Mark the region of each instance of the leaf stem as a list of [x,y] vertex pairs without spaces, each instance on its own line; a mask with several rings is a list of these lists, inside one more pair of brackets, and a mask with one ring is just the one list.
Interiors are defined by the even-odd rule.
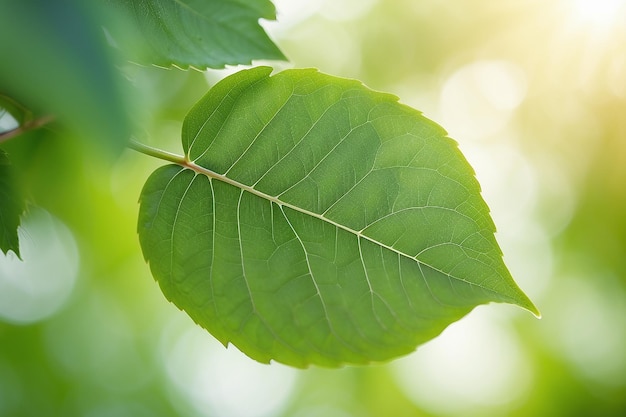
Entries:
[[6,131],[0,133],[0,143],[4,142],[23,133],[33,130],[37,129],[54,121],[55,117],[51,115],[47,115],[40,118],[29,121],[13,129]]
[[188,164],[188,159],[184,156],[172,153],[153,147],[144,144],[131,139],[128,145],[128,147],[136,151],[153,157],[185,166]]
[[[128,144],[128,147],[138,152],[160,159],[178,164],[186,167],[190,161],[184,156],[168,152],[139,142],[135,140],[131,139]],[[55,117],[51,115],[47,115],[40,118],[28,121],[11,130],[0,132],[0,144],[23,133],[40,128],[54,121]]]

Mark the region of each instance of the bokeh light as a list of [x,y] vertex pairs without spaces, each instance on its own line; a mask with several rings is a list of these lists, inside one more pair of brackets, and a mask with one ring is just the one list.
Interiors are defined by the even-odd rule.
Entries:
[[[95,291],[83,294],[83,298],[62,315],[48,322],[44,334],[49,354],[56,366],[66,374],[78,378],[87,379],[100,390],[120,393],[131,392],[146,383],[151,377],[151,371],[143,369],[147,361],[141,357],[133,332],[135,331],[118,301],[114,299],[102,289],[94,289]],[[90,334],[90,337],[76,340],[76,335]],[[68,340],[75,340],[74,344],[67,343]],[[94,327],[97,332],[91,332]],[[82,314],[75,314],[78,310]]]
[[64,224],[42,209],[32,208],[24,215],[19,230],[21,260],[11,251],[5,255],[0,252],[0,319],[15,323],[25,324],[37,322],[50,316],[60,309],[68,299],[76,282],[79,260],[76,243],[71,233]]
[[455,415],[477,416],[509,407],[511,403],[522,400],[527,393],[533,378],[532,367],[529,360],[524,353],[515,334],[506,323],[498,322],[487,310],[481,309],[475,311],[468,317],[450,326],[436,339],[426,344],[409,357],[396,361],[393,368],[401,389],[417,404],[438,415]]
[[600,289],[586,278],[572,274],[562,278],[558,293],[553,295],[555,303],[559,308],[549,307],[549,317],[546,324],[545,332],[551,332],[551,337],[546,337],[554,349],[570,361],[581,375],[599,385],[622,385],[626,383],[626,354],[624,348],[626,344],[626,293],[615,277],[607,277],[603,279],[605,290]]
[[372,7],[376,4],[378,0],[346,0],[339,2],[332,0],[325,0],[320,9],[321,15],[331,20],[341,21],[345,21],[358,19],[364,16],[371,11]]
[[18,127],[19,124],[12,115],[5,110],[0,107],[0,133],[12,130]]
[[284,408],[293,390],[296,379],[296,370],[279,364],[264,365],[251,360],[231,345],[226,349],[207,333],[198,327],[181,326],[179,320],[174,320],[166,330],[162,338],[163,360],[174,389],[182,396],[188,400],[199,415],[221,417],[268,417],[276,415]]
[[626,3],[622,0],[577,0],[573,2],[574,4],[574,12],[577,18],[582,22],[593,26],[598,29],[605,30],[609,30],[612,24],[623,10]]
[[440,102],[442,119],[441,123],[447,126],[451,135],[468,141],[475,140],[490,140],[494,134],[501,132],[510,120],[513,112],[522,102],[526,93],[526,80],[523,70],[508,61],[475,61],[459,69],[447,79],[443,87]]

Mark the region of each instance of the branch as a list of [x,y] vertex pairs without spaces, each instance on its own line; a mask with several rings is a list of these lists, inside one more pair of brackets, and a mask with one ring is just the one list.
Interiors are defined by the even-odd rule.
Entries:
[[40,118],[29,121],[13,129],[6,131],[0,133],[0,144],[6,141],[23,133],[40,128],[54,121],[54,116],[48,115]]
[[[189,162],[186,157],[146,145],[131,139],[128,145],[128,147],[138,152],[157,158],[184,166]],[[54,121],[55,120],[54,116],[49,115],[29,121],[13,129],[6,131],[0,133],[0,144],[23,133],[40,128]]]

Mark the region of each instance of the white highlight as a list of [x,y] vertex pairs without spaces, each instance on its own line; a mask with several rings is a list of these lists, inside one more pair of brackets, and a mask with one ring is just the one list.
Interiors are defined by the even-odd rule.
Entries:
[[522,102],[526,96],[527,84],[525,74],[518,66],[506,61],[476,61],[462,67],[449,77],[442,88],[440,104],[441,108],[442,122],[449,130],[451,137],[466,140],[484,140],[501,131],[506,127],[514,111]]
[[22,219],[22,224],[18,230],[20,239],[20,250],[23,261],[19,260],[12,251],[5,255],[0,252],[0,318],[10,322],[24,324],[33,323],[51,316],[63,306],[69,297],[75,285],[78,269],[78,250],[71,232],[58,220],[42,209],[32,208]]
[[476,310],[469,316],[449,326],[440,336],[421,347],[413,354],[394,363],[392,369],[400,387],[414,403],[434,414],[461,415],[485,415],[481,410],[505,407],[516,401],[521,400],[528,392],[532,379],[531,367],[520,346],[520,341],[516,339],[515,333],[504,324],[492,319],[494,306],[490,306],[488,314],[479,314],[486,310]]
[[598,27],[610,25],[615,20],[616,16],[624,6],[624,0],[576,0],[574,3],[576,15],[579,21],[588,23]]
[[[173,346],[165,346],[164,356],[167,371],[177,394],[189,403],[200,416],[223,417],[267,417],[279,414],[292,394],[297,374],[295,370],[286,366],[274,363],[266,365],[254,361],[245,356],[231,345],[227,350],[201,328],[194,326],[182,334],[165,335],[164,340],[177,340]],[[185,412],[186,405],[181,405],[181,412]],[[179,328],[180,322],[173,325]],[[177,328],[174,333],[180,333]]]

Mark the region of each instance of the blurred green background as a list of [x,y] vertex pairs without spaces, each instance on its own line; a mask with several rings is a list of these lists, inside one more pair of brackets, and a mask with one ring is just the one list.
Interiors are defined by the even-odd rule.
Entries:
[[[92,145],[58,135],[54,129],[28,133],[1,145],[10,155],[31,203],[20,232],[23,264],[11,253],[0,257],[0,416],[372,417],[385,416],[625,416],[626,410],[626,0],[485,1],[401,0],[284,0],[276,2],[279,22],[262,23],[291,62],[270,64],[277,68],[316,67],[327,73],[360,79],[371,88],[391,92],[446,128],[474,167],[498,229],[497,237],[515,279],[542,311],[542,320],[510,305],[484,305],[409,356],[385,364],[334,370],[315,368],[304,370],[255,363],[231,347],[226,349],[163,298],[144,263],[136,234],[137,200],[145,179],[162,162],[128,150],[113,161]],[[120,69],[131,84],[133,118],[142,123],[141,141],[181,154],[180,129],[185,113],[215,82],[237,68],[203,73],[124,65]]]

